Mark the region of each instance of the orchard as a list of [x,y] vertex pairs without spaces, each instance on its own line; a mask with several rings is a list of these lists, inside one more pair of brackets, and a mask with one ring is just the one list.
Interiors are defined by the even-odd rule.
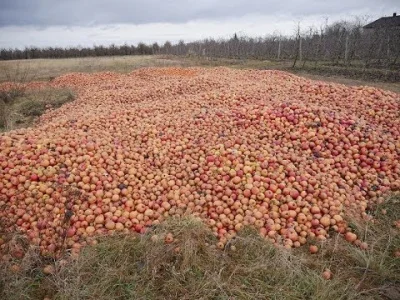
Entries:
[[[142,233],[170,217],[193,215],[203,220],[219,239],[217,246],[222,249],[244,226],[254,226],[265,239],[287,248],[299,247],[309,240],[324,240],[337,231],[349,242],[362,245],[362,240],[349,226],[349,219],[372,219],[369,210],[384,200],[385,196],[400,191],[400,98],[398,94],[370,87],[352,87],[309,80],[279,71],[234,70],[226,68],[207,69],[195,68],[139,69],[127,75],[110,73],[68,74],[57,78],[50,83],[29,83],[26,88],[37,89],[46,85],[72,88],[78,95],[76,100],[41,116],[34,127],[0,134],[0,225],[3,232],[17,232],[29,238],[30,243],[39,247],[43,255],[59,256],[65,249],[77,254],[82,247],[96,242],[96,236],[115,233]],[[16,257],[23,255],[23,250],[15,246],[11,252]],[[1,250],[11,246],[0,236]],[[167,244],[173,242],[173,235],[164,237]],[[13,84],[3,84],[0,88],[7,91]],[[319,250],[313,246],[312,254]]]

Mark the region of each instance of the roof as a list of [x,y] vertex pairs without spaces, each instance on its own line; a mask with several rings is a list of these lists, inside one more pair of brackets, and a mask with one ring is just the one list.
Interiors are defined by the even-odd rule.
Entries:
[[385,28],[400,27],[400,16],[394,15],[391,17],[383,17],[375,21],[364,26],[364,28],[370,29],[381,28]]

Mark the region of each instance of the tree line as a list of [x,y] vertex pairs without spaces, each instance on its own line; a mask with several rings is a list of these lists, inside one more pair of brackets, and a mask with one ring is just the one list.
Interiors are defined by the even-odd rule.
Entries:
[[189,56],[199,56],[210,58],[258,59],[265,60],[293,60],[293,66],[303,66],[307,63],[316,65],[321,62],[336,65],[352,66],[396,68],[400,63],[400,28],[389,28],[367,29],[362,28],[366,22],[359,18],[352,21],[342,21],[317,27],[302,28],[300,23],[292,36],[271,35],[264,37],[251,37],[234,35],[227,39],[216,39],[210,38],[198,41],[190,42],[180,41],[174,44],[168,41],[162,45],[156,43],[149,45],[142,43],[136,45],[119,45],[84,47],[70,47],[66,48],[52,47],[43,48],[35,47],[27,47],[23,49],[0,49],[0,60],[48,58],[61,58],[127,55],[154,55],[159,54]]
[[31,46],[33,47],[25,47],[25,49],[0,49],[0,60],[32,59],[45,58],[66,58],[111,56],[134,55],[151,55],[159,52],[160,46],[156,43],[149,45],[140,42],[137,46],[125,44],[118,46],[114,44],[107,46],[100,45],[91,47],[69,47],[65,48],[57,47],[48,47],[42,48]]

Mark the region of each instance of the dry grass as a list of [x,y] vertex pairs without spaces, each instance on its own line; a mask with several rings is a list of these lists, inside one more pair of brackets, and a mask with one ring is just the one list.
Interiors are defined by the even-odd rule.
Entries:
[[312,80],[316,80],[330,82],[347,85],[348,86],[365,86],[367,85],[386,90],[389,90],[400,94],[400,82],[386,82],[368,81],[359,79],[347,78],[343,76],[334,75],[330,75],[313,74],[303,70],[296,70],[295,74]]
[[11,62],[4,61],[0,61],[0,82],[26,83],[36,80],[36,75],[39,70],[39,67],[34,65],[32,62],[24,61],[9,61]]
[[17,89],[5,92],[0,92],[0,132],[32,126],[37,117],[41,115],[49,108],[58,108],[65,103],[75,100],[75,95],[71,90],[67,89],[43,88],[44,89],[28,90]]
[[[115,235],[98,238],[98,245],[86,247],[78,258],[64,265],[63,261],[52,262],[39,257],[34,248],[30,248],[22,261],[15,260],[3,261],[0,270],[0,299],[42,299],[46,296],[53,299],[242,299],[399,299],[400,291],[400,259],[393,256],[394,251],[400,248],[399,230],[390,225],[399,215],[399,197],[392,197],[374,211],[379,221],[375,224],[358,223],[355,228],[370,246],[366,251],[345,242],[341,236],[334,236],[326,242],[318,242],[321,251],[314,255],[309,254],[306,246],[293,250],[278,248],[262,239],[253,230],[246,228],[222,250],[216,249],[214,236],[202,222],[194,218],[172,219],[151,229],[144,235],[131,235],[127,236]],[[56,272],[52,275],[43,275],[42,266],[50,262],[56,266]],[[334,277],[327,281],[320,276],[325,268],[331,268]],[[167,245],[163,240],[167,233],[172,233],[175,239],[173,243]],[[17,272],[10,271],[14,264],[21,265],[21,270]],[[391,209],[391,213],[381,215],[382,209]]]
[[[32,80],[49,81],[60,75],[73,72],[88,72],[86,73],[109,71],[126,73],[138,68],[147,67],[185,66],[185,63],[178,60],[165,59],[155,56],[115,56],[113,57],[91,57],[79,58],[57,59],[41,59],[29,60],[7,61],[0,61],[0,82],[14,81],[21,82],[26,82],[25,78]],[[25,77],[20,74],[27,74]]]

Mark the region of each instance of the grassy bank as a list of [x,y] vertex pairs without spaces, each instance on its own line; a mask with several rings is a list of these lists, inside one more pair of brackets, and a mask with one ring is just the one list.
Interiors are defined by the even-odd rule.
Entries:
[[[316,245],[319,249],[316,254],[309,254],[308,245],[292,250],[277,247],[260,237],[258,233],[249,228],[243,230],[221,250],[216,247],[217,239],[202,222],[194,218],[172,219],[151,229],[144,235],[113,236],[100,237],[84,249],[78,257],[73,259],[66,257],[56,261],[40,257],[34,247],[28,247],[22,238],[13,236],[13,241],[26,249],[25,258],[17,259],[9,255],[3,256],[0,268],[0,299],[198,299],[386,299],[400,299],[400,258],[396,254],[400,249],[400,234],[393,222],[398,221],[400,197],[390,197],[380,206],[370,212],[375,218],[373,222],[352,222],[351,225],[368,247],[359,247],[345,241],[342,236],[333,234],[326,242],[310,241],[310,245]],[[329,269],[331,279],[324,278],[323,273]]]
[[0,132],[5,131],[32,126],[34,123],[37,117],[41,116],[47,109],[55,109],[66,103],[74,100],[75,96],[71,90],[67,89],[44,88],[33,90],[26,90],[21,88],[5,91],[0,91]]

